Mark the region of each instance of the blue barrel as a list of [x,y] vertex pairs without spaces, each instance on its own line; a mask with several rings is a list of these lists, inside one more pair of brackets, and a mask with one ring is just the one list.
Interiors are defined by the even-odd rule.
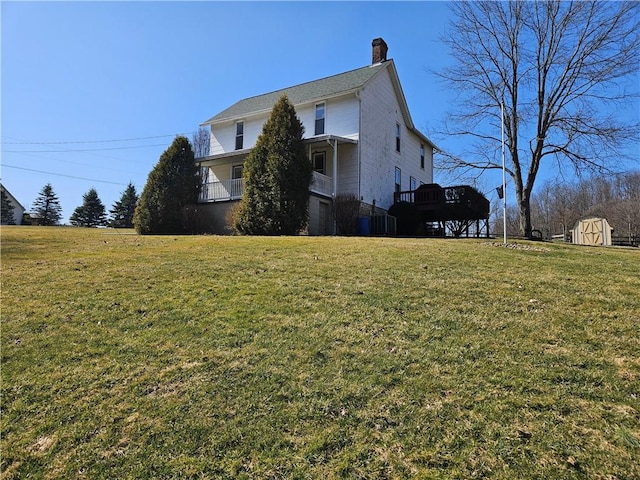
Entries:
[[366,236],[370,235],[370,217],[361,217],[359,218],[358,227],[358,234],[361,235]]

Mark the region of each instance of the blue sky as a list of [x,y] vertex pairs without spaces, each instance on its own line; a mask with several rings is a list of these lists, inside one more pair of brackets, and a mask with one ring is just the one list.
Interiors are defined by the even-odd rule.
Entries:
[[[451,97],[430,70],[443,68],[448,63],[448,53],[438,40],[448,23],[448,5],[444,2],[256,2],[2,2],[1,7],[1,89],[2,183],[29,210],[44,184],[51,183],[62,204],[64,223],[91,187],[95,188],[108,211],[131,181],[140,194],[151,170],[177,133],[190,135],[204,121],[240,99],[354,69],[371,63],[371,40],[382,36],[389,46],[389,57],[394,59],[415,125],[438,145],[448,147],[434,132],[451,106]],[[500,180],[486,182],[490,190]]]

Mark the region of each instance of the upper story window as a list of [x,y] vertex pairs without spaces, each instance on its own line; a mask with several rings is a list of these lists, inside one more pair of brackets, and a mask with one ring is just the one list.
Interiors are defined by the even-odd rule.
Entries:
[[410,190],[413,191],[417,189],[417,183],[415,178],[411,176],[410,179]]
[[325,133],[325,103],[320,103],[315,106],[315,131],[314,135],[321,135]]
[[326,175],[326,157],[325,152],[315,152],[313,155],[313,170],[321,174]]
[[400,152],[401,150],[401,127],[399,123],[396,123],[396,135],[395,139],[396,145],[396,152]]
[[401,170],[399,167],[395,167],[395,192],[400,192],[401,190]]
[[420,168],[423,169],[425,168],[425,149],[423,144],[421,144],[420,147]]
[[239,150],[243,148],[244,126],[244,122],[240,121],[236,123],[236,127],[235,148],[237,150]]

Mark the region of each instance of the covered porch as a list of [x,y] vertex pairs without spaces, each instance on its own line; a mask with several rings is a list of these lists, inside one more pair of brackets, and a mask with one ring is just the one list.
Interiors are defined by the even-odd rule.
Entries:
[[[331,199],[335,194],[352,190],[353,177],[357,179],[357,139],[332,135],[321,135],[304,140],[308,153],[308,157],[313,166],[313,172],[310,192]],[[221,202],[238,200],[242,197],[244,190],[242,174],[245,158],[251,149],[245,149],[237,151],[219,154],[197,159],[196,162],[201,169],[202,175],[202,180],[199,203]]]

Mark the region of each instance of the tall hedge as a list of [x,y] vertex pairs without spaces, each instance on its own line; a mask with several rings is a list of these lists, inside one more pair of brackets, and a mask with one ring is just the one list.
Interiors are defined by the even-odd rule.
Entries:
[[244,194],[235,218],[235,227],[240,233],[250,235],[296,235],[307,225],[308,219],[309,186],[312,178],[312,166],[303,143],[304,127],[296,114],[295,108],[284,94],[275,105],[254,147],[245,160],[243,176],[244,180]]
[[137,205],[134,216],[134,226],[139,234],[179,234],[188,232],[191,228],[188,224],[186,212],[187,206],[197,203],[199,190],[198,170],[194,162],[194,153],[188,139],[183,136],[177,136],[171,145],[161,156],[158,162],[150,173]]

